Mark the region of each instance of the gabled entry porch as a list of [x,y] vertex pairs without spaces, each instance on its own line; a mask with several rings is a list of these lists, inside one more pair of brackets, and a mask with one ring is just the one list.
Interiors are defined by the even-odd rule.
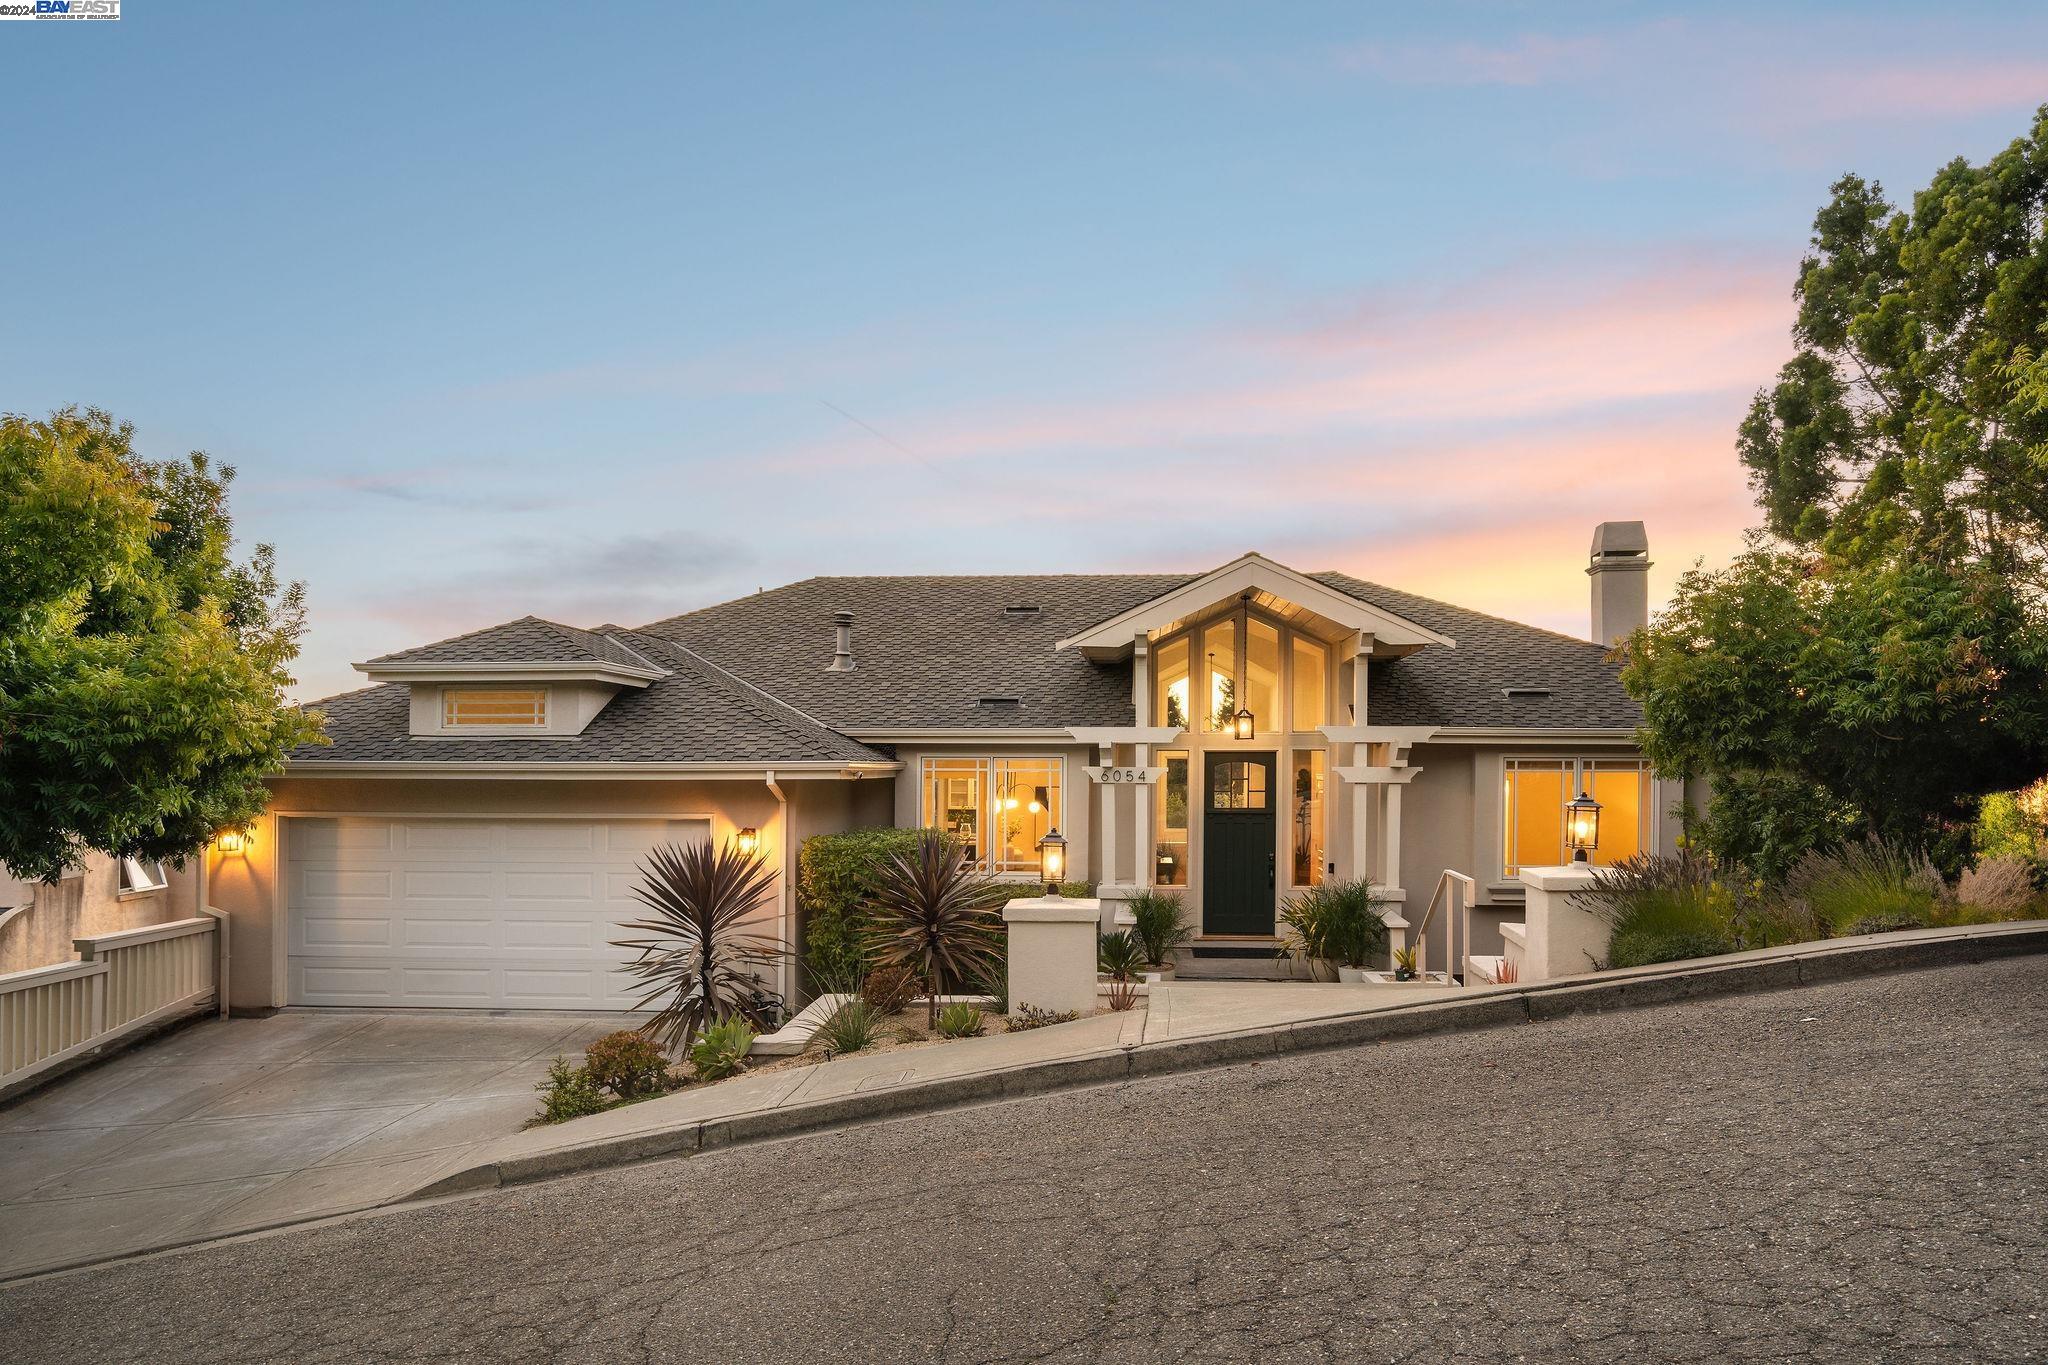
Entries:
[[1403,897],[1399,864],[1401,788],[1420,771],[1407,765],[1407,750],[1433,730],[1367,724],[1371,660],[1455,645],[1450,639],[1254,553],[1060,643],[1100,660],[1130,660],[1134,725],[1074,728],[1071,736],[1095,747],[1098,761],[1085,769],[1094,786],[1098,894],[1111,904],[1145,888],[1179,893],[1199,952],[1242,953],[1271,962],[1278,908],[1288,893],[1334,878],[1371,880],[1398,903]]

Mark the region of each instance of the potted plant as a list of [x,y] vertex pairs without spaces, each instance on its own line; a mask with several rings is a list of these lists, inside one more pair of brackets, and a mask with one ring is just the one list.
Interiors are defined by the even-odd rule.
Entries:
[[1304,962],[1312,980],[1329,981],[1337,978],[1336,953],[1331,942],[1338,912],[1330,883],[1298,890],[1283,901],[1279,914],[1283,942],[1275,955],[1278,960],[1298,959]]
[[1331,904],[1330,921],[1327,938],[1329,950],[1337,965],[1337,978],[1345,982],[1362,982],[1368,979],[1369,966],[1388,946],[1388,929],[1381,911],[1386,900],[1373,894],[1370,884],[1360,879],[1326,883],[1324,889]]
[[1146,970],[1170,978],[1175,970],[1175,951],[1188,943],[1193,937],[1193,927],[1183,920],[1183,903],[1179,892],[1144,890],[1133,895],[1124,903],[1135,919],[1131,932],[1143,947]]
[[1416,949],[1413,945],[1394,950],[1392,957],[1394,980],[1398,982],[1414,982],[1419,978],[1416,967],[1417,955]]

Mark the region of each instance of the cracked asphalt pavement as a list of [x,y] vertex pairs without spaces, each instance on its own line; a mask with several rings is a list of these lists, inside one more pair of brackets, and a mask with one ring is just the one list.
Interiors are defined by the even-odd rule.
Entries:
[[23,1283],[0,1291],[0,1336],[12,1361],[1157,1361],[2019,1361],[2048,1357],[2048,958],[2037,957],[1273,1060],[906,1119],[517,1188]]

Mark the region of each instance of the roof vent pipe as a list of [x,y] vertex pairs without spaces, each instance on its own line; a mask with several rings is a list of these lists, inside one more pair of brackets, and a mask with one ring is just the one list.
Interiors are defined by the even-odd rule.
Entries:
[[850,611],[841,610],[833,613],[832,620],[836,630],[835,655],[825,671],[845,672],[854,670],[855,664],[852,652],[852,628],[854,617]]

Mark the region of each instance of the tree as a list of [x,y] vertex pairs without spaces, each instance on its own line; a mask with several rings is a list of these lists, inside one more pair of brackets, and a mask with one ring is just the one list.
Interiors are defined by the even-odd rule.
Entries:
[[1754,400],[1736,442],[1766,523],[1727,570],[1686,574],[1666,612],[1627,642],[1622,682],[1645,705],[1644,749],[1661,773],[1712,778],[1717,792],[1704,829],[1722,851],[1781,866],[1802,840],[1827,841],[1860,825],[1929,853],[1952,869],[1969,856],[1968,825],[1983,794],[2025,785],[2048,768],[2048,373],[2040,352],[2048,332],[2048,106],[2028,133],[1982,167],[1953,161],[1900,213],[1874,184],[1845,176],[1819,214],[1796,287],[1795,356]]
[[638,953],[623,970],[639,978],[643,993],[635,1009],[660,1002],[660,1010],[640,1030],[675,1055],[687,1055],[702,1029],[737,1017],[760,1027],[770,1023],[758,974],[790,955],[778,937],[758,931],[764,914],[770,909],[775,872],[760,853],[742,853],[731,840],[715,851],[707,841],[687,846],[661,845],[652,850],[634,896],[653,911],[652,918],[623,923],[620,928],[648,936],[613,941],[612,945]]
[[132,427],[96,410],[65,409],[44,420],[0,414],[0,860],[20,876],[53,880],[88,851],[182,862],[223,829],[246,825],[266,806],[265,777],[280,771],[290,748],[319,740],[319,717],[284,700],[304,621],[302,586],[279,586],[271,546],[259,545],[246,563],[232,560],[227,491],[235,472],[196,452],[183,461],[152,463],[135,456]]

